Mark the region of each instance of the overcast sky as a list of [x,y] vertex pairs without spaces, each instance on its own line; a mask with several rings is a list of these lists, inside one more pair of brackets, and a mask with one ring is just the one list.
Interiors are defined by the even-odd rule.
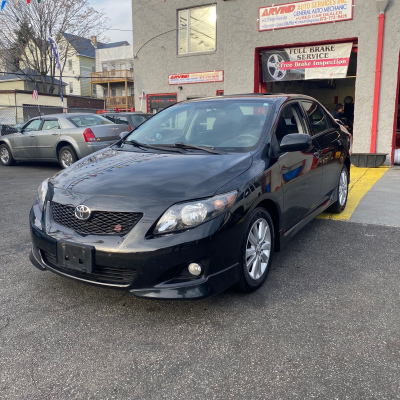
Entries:
[[131,4],[131,0],[89,0],[90,5],[97,10],[104,10],[109,20],[110,28],[130,31],[126,31],[110,30],[103,33],[110,38],[111,42],[123,41],[125,40],[132,44],[132,22],[131,15],[132,11]]

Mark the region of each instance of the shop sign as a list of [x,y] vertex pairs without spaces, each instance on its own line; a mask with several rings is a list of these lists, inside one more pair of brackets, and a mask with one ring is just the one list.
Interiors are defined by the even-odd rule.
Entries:
[[322,0],[316,1],[307,0],[303,1],[290,3],[259,8],[259,31],[273,30],[278,29],[310,25],[350,20],[353,19],[353,0]]
[[267,82],[297,80],[320,79],[337,79],[346,77],[353,43],[340,43],[338,44],[320,45],[296,47],[274,50],[262,51],[263,82]]
[[187,84],[198,83],[221,82],[224,80],[223,71],[212,71],[208,72],[189,73],[175,74],[168,75],[169,85],[176,85]]

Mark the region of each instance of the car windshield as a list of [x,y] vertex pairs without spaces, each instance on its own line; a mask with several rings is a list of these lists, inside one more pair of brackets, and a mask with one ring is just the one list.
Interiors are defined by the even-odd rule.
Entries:
[[125,141],[134,141],[149,145],[162,145],[187,144],[192,146],[211,147],[222,151],[245,152],[256,146],[260,139],[264,125],[271,115],[272,105],[272,100],[266,99],[239,99],[224,99],[188,102],[174,105],[155,115],[144,124],[140,126],[125,139]]
[[76,127],[83,127],[99,125],[112,124],[112,122],[105,118],[101,116],[96,115],[92,115],[88,114],[90,115],[79,115],[68,117],[68,120],[72,122]]

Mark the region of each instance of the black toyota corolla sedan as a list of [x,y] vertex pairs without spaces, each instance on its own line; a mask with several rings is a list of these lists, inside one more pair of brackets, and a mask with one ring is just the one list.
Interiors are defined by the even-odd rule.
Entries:
[[346,207],[350,167],[348,135],[316,99],[299,95],[241,95],[185,101],[167,108],[112,146],[86,157],[42,183],[30,214],[32,244],[31,261],[39,269],[48,270],[73,279],[106,287],[125,289],[140,297],[167,299],[194,299],[214,295],[234,285],[247,292],[258,289],[267,278],[274,252],[280,250],[299,229],[328,207],[333,212],[340,212]]

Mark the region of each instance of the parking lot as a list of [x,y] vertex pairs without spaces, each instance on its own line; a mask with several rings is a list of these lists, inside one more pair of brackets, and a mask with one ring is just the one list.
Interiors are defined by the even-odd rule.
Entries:
[[271,272],[265,285],[253,294],[245,295],[233,290],[203,301],[185,302],[152,301],[139,299],[128,293],[90,286],[35,269],[29,261],[30,240],[28,226],[28,214],[41,180],[61,170],[57,164],[22,163],[12,167],[0,166],[1,235],[0,242],[0,399],[323,399],[400,399],[400,296],[399,227],[319,219],[315,220],[300,232],[283,252],[276,254]]

